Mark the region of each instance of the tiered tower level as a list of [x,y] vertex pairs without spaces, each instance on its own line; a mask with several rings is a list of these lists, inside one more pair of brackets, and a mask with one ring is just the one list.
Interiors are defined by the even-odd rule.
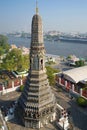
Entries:
[[33,16],[32,21],[31,39],[30,59],[30,65],[29,74],[26,81],[25,85],[24,90],[20,98],[19,97],[18,106],[18,112],[22,121],[25,126],[25,127],[34,128],[39,128],[43,127],[50,122],[54,121],[55,119],[55,100],[54,95],[53,95],[50,87],[49,84],[47,77],[45,65],[45,51],[43,41],[43,33],[42,20],[40,16],[38,14],[38,10],[36,7],[36,14]]

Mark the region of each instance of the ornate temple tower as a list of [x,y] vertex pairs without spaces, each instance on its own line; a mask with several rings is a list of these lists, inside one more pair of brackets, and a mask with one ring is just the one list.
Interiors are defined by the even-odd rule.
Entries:
[[51,91],[47,77],[45,65],[45,51],[43,41],[43,33],[42,20],[38,13],[38,9],[36,6],[36,14],[33,16],[32,21],[31,37],[31,41],[30,58],[30,65],[29,74],[26,81],[23,93],[22,94],[19,99],[18,104],[17,110],[19,115],[22,120],[22,121],[25,126],[25,127],[34,128],[40,128],[45,126],[43,125],[47,125],[50,121],[51,122],[55,120],[55,100],[54,96]]

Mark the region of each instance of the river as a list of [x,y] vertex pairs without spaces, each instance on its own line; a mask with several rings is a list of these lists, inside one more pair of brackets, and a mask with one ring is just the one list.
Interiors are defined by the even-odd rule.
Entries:
[[[46,51],[46,53],[54,55],[64,56],[67,57],[67,56],[73,54],[71,55],[75,55],[80,58],[86,58],[87,60],[87,43],[82,43],[70,42],[58,41],[54,42],[56,41],[49,41],[45,40],[44,43]],[[13,37],[9,36],[11,37],[8,37],[8,40],[10,44],[14,44],[18,46],[24,46],[29,48],[30,46],[30,39],[25,38]]]

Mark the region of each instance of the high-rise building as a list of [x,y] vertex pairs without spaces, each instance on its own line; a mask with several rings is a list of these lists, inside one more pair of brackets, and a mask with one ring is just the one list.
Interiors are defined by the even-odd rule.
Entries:
[[16,109],[18,113],[20,118],[25,126],[25,127],[34,128],[40,128],[45,126],[43,125],[47,125],[50,121],[51,122],[55,120],[56,113],[55,112],[55,98],[53,94],[52,93],[51,89],[49,85],[49,81],[48,81],[46,72],[45,63],[45,52],[43,40],[43,33],[42,20],[38,13],[38,9],[36,6],[36,14],[33,16],[32,21],[31,35],[30,58],[30,65],[29,74],[26,81],[25,85],[24,90],[22,93],[22,94],[19,99],[17,109]]

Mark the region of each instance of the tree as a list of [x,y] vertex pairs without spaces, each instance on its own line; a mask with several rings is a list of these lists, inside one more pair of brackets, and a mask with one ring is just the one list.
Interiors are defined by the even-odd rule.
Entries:
[[53,74],[58,73],[58,70],[53,68],[49,66],[46,66],[47,71],[47,75],[49,80],[50,85],[53,86],[55,85],[55,75]]
[[87,100],[82,97],[78,97],[77,99],[77,103],[78,105],[83,107],[87,106]]
[[75,62],[77,68],[78,67],[84,66],[84,64],[85,64],[83,60],[80,60]]
[[23,64],[22,67],[24,71],[25,69],[28,70],[29,68],[29,63],[30,65],[29,60],[29,55],[24,55],[23,58],[23,62],[22,60]]
[[19,89],[22,93],[24,89],[24,85],[21,85]]
[[0,35],[0,56],[3,55],[3,54],[8,52],[10,48],[10,45],[8,44],[8,40],[6,36],[2,35]]
[[29,56],[27,55],[28,56],[24,56],[23,57],[22,52],[21,50],[16,48],[17,49],[14,49],[9,52],[8,53],[4,59],[3,58],[2,68],[8,70],[13,71],[11,70],[19,71],[23,71],[29,68]]
[[0,57],[3,53],[4,55],[4,51],[2,47],[0,47]]
[[67,55],[69,56],[65,59],[70,60],[71,60],[72,56],[73,55]]

